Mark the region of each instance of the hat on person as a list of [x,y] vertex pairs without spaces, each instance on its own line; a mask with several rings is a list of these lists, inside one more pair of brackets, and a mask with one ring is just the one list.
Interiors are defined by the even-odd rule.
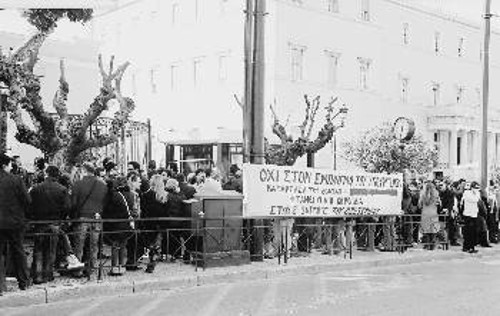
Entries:
[[474,181],[471,183],[471,188],[476,189],[480,189],[480,186],[478,182]]
[[9,156],[3,153],[1,154],[0,155],[0,166],[5,166],[9,164],[9,163],[13,161],[13,159]]

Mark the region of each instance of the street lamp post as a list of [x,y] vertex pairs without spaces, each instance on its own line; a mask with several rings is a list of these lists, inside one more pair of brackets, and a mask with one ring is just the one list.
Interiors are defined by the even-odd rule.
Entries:
[[482,114],[481,135],[481,165],[480,169],[481,173],[481,187],[486,189],[488,182],[488,136],[487,132],[488,128],[488,112],[489,90],[489,52],[491,28],[491,0],[485,0],[484,25],[484,35],[482,53],[483,62],[482,81],[482,103],[481,110]]
[[2,81],[0,81],[0,153],[5,153],[7,149],[7,112],[5,108],[6,101],[7,95],[8,97],[9,90],[8,86]]

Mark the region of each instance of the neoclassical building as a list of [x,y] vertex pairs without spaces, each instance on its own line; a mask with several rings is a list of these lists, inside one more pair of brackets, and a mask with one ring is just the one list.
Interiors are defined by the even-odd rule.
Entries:
[[[348,164],[342,162],[341,145],[368,128],[404,115],[414,120],[419,134],[440,147],[440,171],[453,176],[475,177],[478,169],[479,151],[481,64],[481,42],[480,15],[476,22],[469,22],[449,14],[422,6],[422,1],[412,0],[268,0],[266,20],[266,57],[265,90],[266,104],[274,104],[279,116],[293,132],[303,119],[305,106],[302,95],[321,96],[324,105],[335,95],[350,108],[346,126],[337,133],[337,146],[328,146],[317,155],[316,167],[331,168],[335,162],[339,167],[348,168]],[[245,1],[211,0],[144,0],[140,1],[117,1],[115,7],[98,15],[94,22],[95,36],[104,52],[117,54],[133,62],[125,83],[139,103],[138,116],[151,116],[156,138],[159,142],[177,142],[181,130],[197,129],[202,140],[204,135],[212,135],[211,130],[241,130],[241,110],[235,99],[243,97],[244,69],[244,16]],[[491,80],[489,138],[490,165],[496,165],[500,157],[500,91],[493,88],[500,80],[500,33],[493,31],[491,49]],[[271,138],[271,113],[266,113],[266,135]],[[163,155],[160,145],[155,154]],[[316,126],[321,124],[321,112]]]

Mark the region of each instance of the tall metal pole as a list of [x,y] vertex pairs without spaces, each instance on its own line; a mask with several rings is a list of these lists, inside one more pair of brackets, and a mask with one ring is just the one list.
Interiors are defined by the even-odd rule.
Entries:
[[[252,85],[251,102],[246,104],[251,104],[250,126],[250,162],[254,164],[264,164],[264,101],[265,61],[265,38],[264,33],[265,29],[264,20],[266,12],[265,0],[255,0],[254,11],[253,45]],[[263,261],[264,255],[263,247],[264,243],[263,224],[263,220],[253,220],[252,223],[254,228],[252,259],[254,261]]]
[[0,79],[0,153],[5,153],[7,150],[7,113],[6,108],[5,110],[7,100],[6,99],[9,92],[8,86],[2,81]]
[[481,139],[481,187],[486,188],[488,184],[488,132],[488,112],[489,90],[489,52],[491,28],[491,0],[485,0],[484,23],[484,35],[482,56],[483,60],[482,79],[482,104],[481,108],[482,112]]
[[147,161],[148,165],[149,163],[152,159],[152,130],[151,119],[148,118],[147,121],[147,125],[148,133],[147,138],[148,136],[147,143]]
[[256,0],[255,7],[254,59],[253,88],[252,126],[251,151],[251,162],[257,164],[264,164],[264,103],[265,59],[265,38],[264,34],[265,30],[265,25],[264,21],[266,13],[266,5],[265,0]]
[[7,114],[5,110],[4,112],[4,106],[3,102],[4,96],[0,90],[0,153],[5,153],[7,150]]
[[243,113],[243,163],[250,163],[250,149],[251,129],[252,119],[251,121],[253,99],[252,97],[253,91],[252,85],[253,81],[253,43],[254,21],[254,0],[246,0],[244,39],[244,52],[245,74]]

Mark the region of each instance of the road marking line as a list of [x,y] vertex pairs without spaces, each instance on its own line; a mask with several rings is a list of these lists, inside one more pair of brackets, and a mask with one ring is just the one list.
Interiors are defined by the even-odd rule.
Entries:
[[264,294],[262,302],[261,301],[260,307],[255,314],[256,316],[260,316],[268,314],[271,312],[276,302],[276,298],[278,289],[278,281],[280,280],[274,280],[272,281],[271,281],[265,293]]
[[227,284],[221,288],[216,292],[215,297],[211,300],[209,304],[202,309],[198,314],[200,316],[208,316],[215,315],[216,310],[227,295],[233,288],[235,284]]

